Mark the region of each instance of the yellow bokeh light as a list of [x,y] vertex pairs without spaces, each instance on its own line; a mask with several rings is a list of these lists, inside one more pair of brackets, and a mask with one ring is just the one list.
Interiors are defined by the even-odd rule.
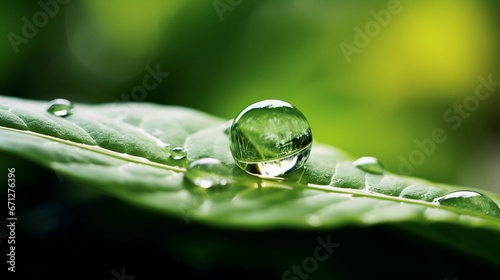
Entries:
[[365,48],[353,64],[357,89],[372,98],[373,94],[387,100],[387,96],[394,103],[405,100],[424,99],[437,94],[448,96],[459,95],[477,83],[476,77],[487,71],[488,61],[492,54],[493,44],[485,13],[477,3],[462,1],[428,1],[424,2],[406,3],[401,13],[393,16],[392,22]]

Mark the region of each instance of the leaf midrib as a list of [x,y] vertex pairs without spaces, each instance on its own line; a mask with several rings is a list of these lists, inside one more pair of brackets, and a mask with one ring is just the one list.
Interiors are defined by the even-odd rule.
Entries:
[[[499,219],[474,212],[444,206],[421,200],[411,199],[400,197],[391,196],[354,189],[337,187],[328,185],[320,185],[308,183],[307,187],[314,190],[332,193],[348,194],[350,195],[371,198],[375,199],[423,206],[431,208],[441,209],[455,213],[458,215],[467,215],[499,223]],[[182,173],[186,172],[186,168],[172,166],[151,161],[149,159],[145,158],[117,152],[97,146],[80,143],[27,130],[21,130],[0,126],[0,129],[4,130],[38,137],[63,144],[80,148],[93,152],[123,160],[136,163],[164,169],[171,171]],[[261,180],[267,182],[271,188],[274,183],[274,187],[291,187],[290,184],[298,188],[305,186],[293,181],[288,181],[284,182],[271,180],[267,180],[264,178],[258,178]]]
[[101,154],[128,161],[136,163],[143,164],[168,170],[178,172],[184,172],[187,170],[185,168],[158,163],[145,158],[117,152],[97,146],[85,144],[63,139],[56,137],[43,134],[27,130],[22,130],[16,129],[0,126],[0,129],[8,131],[25,134],[42,138],[59,143],[76,147],[80,148]]

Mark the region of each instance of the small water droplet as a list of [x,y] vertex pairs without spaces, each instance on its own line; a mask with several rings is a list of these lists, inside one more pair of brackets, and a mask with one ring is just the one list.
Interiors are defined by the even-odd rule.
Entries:
[[74,107],[72,102],[68,100],[64,99],[55,99],[50,101],[47,108],[47,112],[48,112],[53,115],[57,116],[64,117],[71,115],[73,113],[73,109]]
[[371,157],[361,157],[353,162],[352,165],[366,172],[374,174],[383,174],[384,172],[384,168],[382,164],[377,158]]
[[183,148],[179,147],[176,147],[171,150],[171,152],[170,157],[175,160],[181,160],[185,158],[186,158],[187,154],[185,150]]
[[500,218],[500,209],[498,205],[490,198],[482,194],[476,192],[470,191],[455,191],[434,199],[432,203],[437,203],[441,205],[457,208],[463,209],[480,213]]
[[253,104],[244,109],[235,119],[231,127],[230,140],[230,147],[232,155],[238,166],[250,174],[268,176],[274,177],[286,174],[302,167],[308,159],[312,145],[312,133],[308,122],[304,115],[296,108],[286,102],[277,100],[265,100]]
[[211,158],[204,158],[195,161],[190,164],[187,169],[185,176],[189,181],[195,185],[206,189],[214,187],[222,187],[227,185],[230,181],[230,177],[231,171],[226,165],[222,164],[219,160]]

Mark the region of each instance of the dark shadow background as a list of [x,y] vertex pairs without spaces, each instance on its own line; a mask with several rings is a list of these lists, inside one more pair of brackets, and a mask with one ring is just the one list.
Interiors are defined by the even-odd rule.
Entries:
[[[295,105],[305,114],[311,124],[315,140],[341,148],[355,157],[369,155],[378,157],[389,171],[398,173],[402,163],[420,150],[415,142],[430,138],[434,128],[443,128],[448,138],[413,166],[412,175],[436,181],[479,188],[499,193],[500,140],[499,87],[457,123],[445,119],[443,115],[474,95],[480,75],[500,82],[499,55],[499,4],[495,1],[399,1],[398,9],[376,27],[370,26],[394,2],[380,1],[273,0],[269,1],[66,1],[41,1],[0,2],[0,62],[0,95],[46,100],[60,97],[83,103],[99,103],[132,101],[179,105],[194,108],[229,119],[249,104],[264,99],[282,99]],[[171,279],[175,270],[192,279],[214,279],[219,277],[280,279],[283,272],[309,255],[322,232],[272,232],[250,233],[218,229],[165,219],[93,193],[28,162],[0,154],[0,168],[16,167],[18,178],[19,255],[18,268],[30,278],[41,276],[56,279],[112,279],[111,270],[124,268],[138,279]],[[333,233],[342,247],[309,278],[372,279],[465,279],[476,271],[499,273],[491,266],[464,257],[437,244],[423,243],[416,238],[396,234],[383,226],[364,229],[346,229]],[[153,89],[141,94],[133,89],[142,85],[148,67],[170,73]],[[199,238],[206,232],[208,245],[197,241],[191,251],[177,248],[173,239]],[[248,248],[228,253],[224,247],[234,238],[235,248]],[[357,51],[347,56],[344,51],[346,44]],[[289,245],[292,253],[277,255]],[[272,256],[270,266],[265,265],[265,255]],[[124,220],[116,220],[122,210]],[[217,252],[230,258],[216,257]],[[457,111],[448,116],[461,116]]]

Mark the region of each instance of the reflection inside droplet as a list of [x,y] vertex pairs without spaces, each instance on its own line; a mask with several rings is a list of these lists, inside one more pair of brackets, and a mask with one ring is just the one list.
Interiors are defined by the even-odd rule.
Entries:
[[232,155],[239,167],[251,174],[269,176],[273,177],[283,175],[291,172],[302,167],[308,159],[312,145],[312,133],[308,122],[303,114],[297,109],[288,103],[278,100],[265,100],[251,105],[242,111],[235,119],[231,127],[230,140],[230,146]]

